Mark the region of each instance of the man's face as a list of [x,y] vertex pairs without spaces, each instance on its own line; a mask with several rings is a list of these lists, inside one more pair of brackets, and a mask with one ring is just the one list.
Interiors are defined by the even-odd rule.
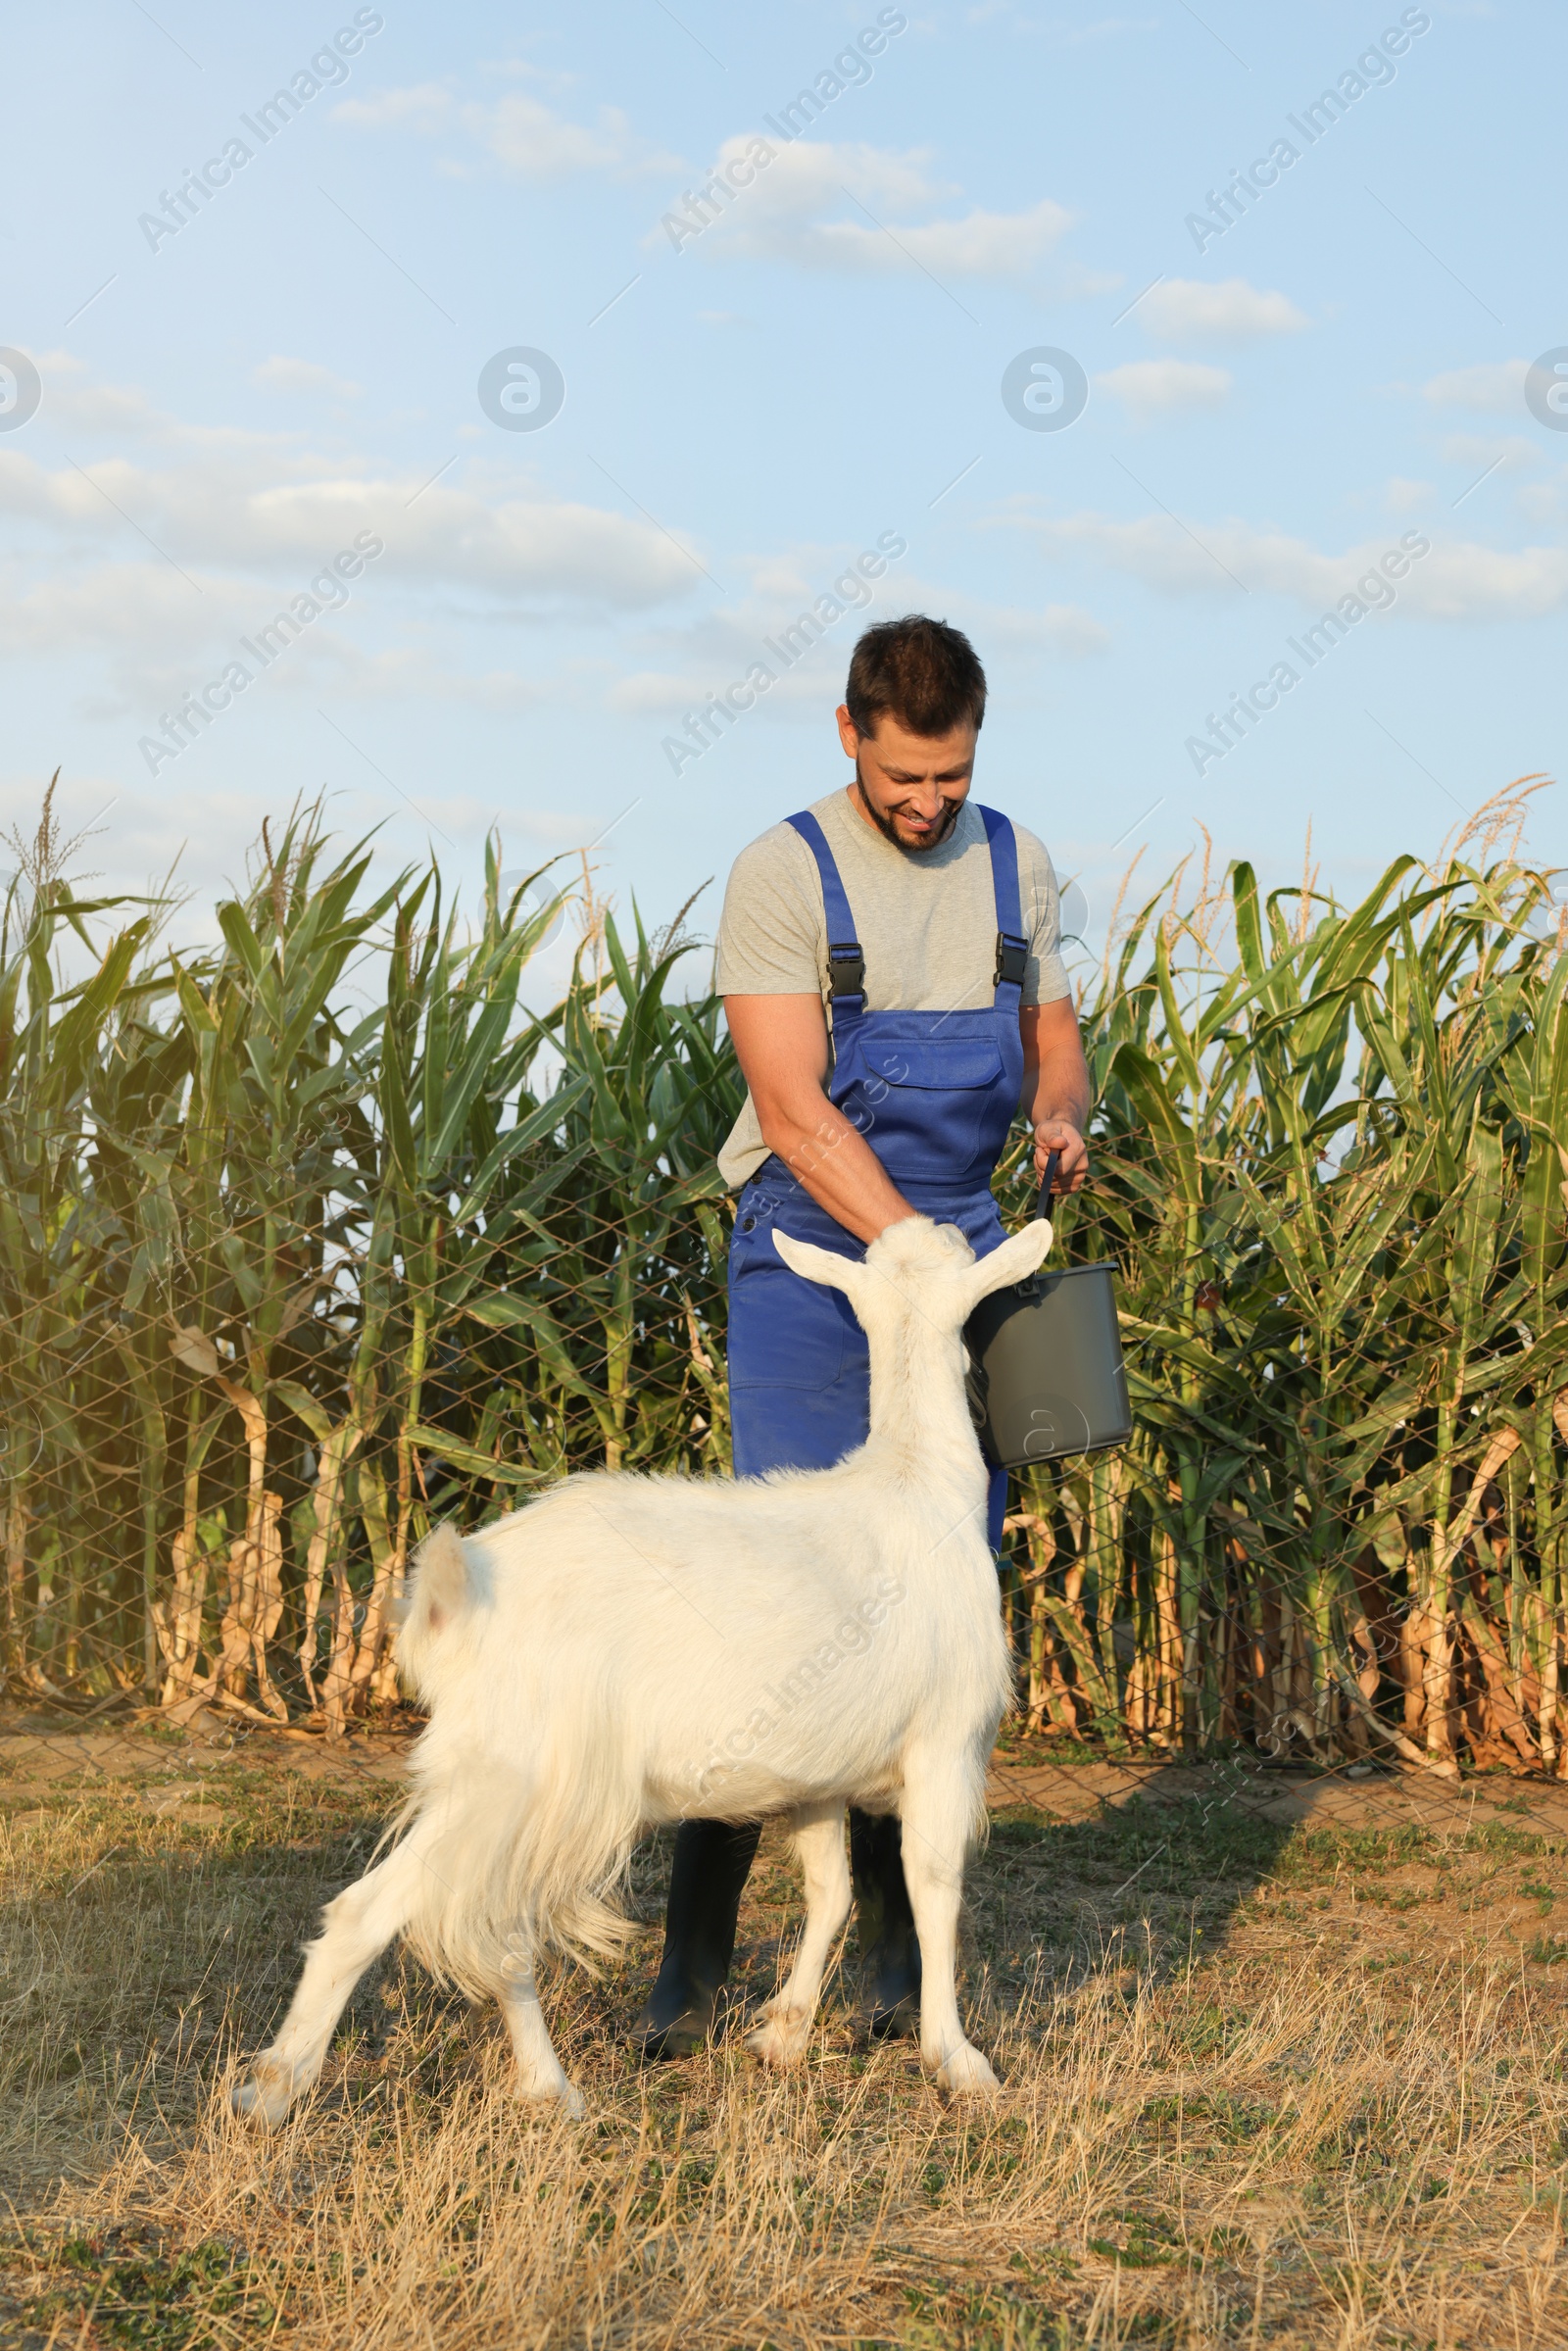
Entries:
[[972,780],[977,731],[971,723],[937,738],[912,734],[888,712],[880,716],[872,732],[862,735],[858,731],[843,705],[836,713],[844,752],[856,761],[856,795],[866,817],[891,841],[908,851],[932,849],[950,834]]

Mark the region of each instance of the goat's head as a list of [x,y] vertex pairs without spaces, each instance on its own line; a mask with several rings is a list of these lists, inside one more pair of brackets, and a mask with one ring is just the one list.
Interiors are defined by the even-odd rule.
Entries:
[[906,1321],[912,1313],[929,1329],[944,1335],[958,1333],[982,1297],[1029,1275],[1041,1264],[1052,1244],[1053,1226],[1046,1220],[1033,1221],[979,1261],[958,1228],[914,1215],[889,1226],[869,1247],[863,1261],[851,1259],[774,1230],[774,1244],[786,1263],[805,1278],[843,1290],[867,1334]]

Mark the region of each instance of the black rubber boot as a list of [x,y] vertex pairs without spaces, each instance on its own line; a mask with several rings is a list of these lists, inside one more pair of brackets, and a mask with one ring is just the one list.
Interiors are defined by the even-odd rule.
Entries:
[[870,1816],[852,1807],[850,1813],[851,1865],[856,1900],[858,1934],[870,2008],[869,2030],[874,2038],[905,2037],[918,2033],[921,1979],[920,1951],[903,1867],[901,1823],[896,1816]]
[[726,1979],[733,1954],[740,1898],[760,1836],[760,1824],[688,1820],[677,1829],[666,1916],[664,1948],[659,1975],[633,2029],[633,2038],[645,2060],[687,2056],[705,2044],[711,2026],[717,1994]]

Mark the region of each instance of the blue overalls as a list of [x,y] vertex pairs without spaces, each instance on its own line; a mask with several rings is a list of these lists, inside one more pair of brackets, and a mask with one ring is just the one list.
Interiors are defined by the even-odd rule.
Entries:
[[[868,1142],[888,1175],[917,1211],[959,1228],[979,1256],[995,1249],[1004,1236],[989,1182],[1019,1105],[1024,1069],[1018,1014],[1028,949],[1021,922],[1016,844],[1010,821],[992,809],[979,808],[989,840],[998,930],[993,1003],[983,1007],[944,1011],[867,1010],[864,960],[843,882],[821,826],[808,811],[788,819],[814,854],[821,879],[829,944],[833,1058],[828,1097]],[[773,1246],[772,1227],[849,1257],[864,1257],[864,1246],[813,1200],[777,1155],[772,1153],[741,1193],[729,1258],[728,1361],[735,1473],[754,1476],[777,1467],[827,1468],[865,1441],[870,1424],[866,1339],[842,1292],[809,1282],[787,1267]],[[992,1548],[1000,1547],[1007,1476],[999,1469],[990,1482],[989,1533]]]

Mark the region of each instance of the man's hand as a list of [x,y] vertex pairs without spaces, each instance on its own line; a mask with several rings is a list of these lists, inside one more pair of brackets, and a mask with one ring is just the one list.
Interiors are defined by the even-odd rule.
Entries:
[[1021,1010],[1020,1025],[1025,1057],[1025,1076],[1021,1108],[1034,1128],[1036,1170],[1043,1177],[1049,1152],[1054,1149],[1062,1152],[1055,1187],[1058,1196],[1081,1191],[1088,1175],[1088,1155],[1084,1133],[1093,1097],[1071,998]]
[[1087,1145],[1080,1131],[1064,1118],[1039,1120],[1034,1128],[1036,1172],[1043,1179],[1050,1153],[1056,1150],[1061,1153],[1054,1191],[1059,1196],[1077,1192],[1083,1188],[1089,1169]]

